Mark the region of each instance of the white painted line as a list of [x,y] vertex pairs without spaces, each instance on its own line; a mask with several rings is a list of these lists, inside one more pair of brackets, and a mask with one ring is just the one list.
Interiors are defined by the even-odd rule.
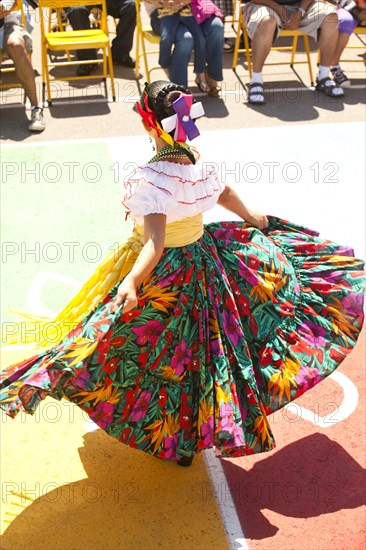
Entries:
[[337,424],[349,417],[357,407],[359,399],[359,395],[356,385],[344,374],[335,370],[328,378],[331,378],[342,387],[344,395],[343,401],[340,406],[333,402],[323,405],[324,408],[329,409],[330,413],[323,417],[318,414],[317,405],[315,405],[313,409],[308,409],[300,406],[295,402],[287,404],[285,408],[289,410],[299,418],[306,420],[323,429],[329,428],[336,424]]
[[43,287],[47,281],[55,281],[72,287],[78,290],[81,288],[82,284],[74,279],[52,272],[41,272],[35,277],[31,283],[27,293],[27,306],[38,315],[53,319],[58,314],[49,309],[42,303],[41,296],[41,292]]
[[337,418],[339,422],[344,420],[350,416],[356,409],[359,401],[359,394],[356,385],[343,373],[339,371],[335,371],[329,376],[342,387],[344,394],[344,399],[338,410],[337,414]]
[[220,460],[216,457],[213,449],[209,449],[203,454],[207,469],[211,477],[213,489],[221,514],[225,530],[232,550],[249,550],[241,525],[225,474],[222,467]]

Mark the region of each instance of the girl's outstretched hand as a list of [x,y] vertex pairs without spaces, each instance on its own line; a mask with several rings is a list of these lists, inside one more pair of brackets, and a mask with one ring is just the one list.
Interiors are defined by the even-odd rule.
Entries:
[[136,291],[136,287],[134,283],[130,281],[126,278],[119,286],[117,294],[114,301],[114,309],[123,304],[122,312],[125,313],[136,307],[138,303],[137,298]]
[[261,230],[267,228],[269,224],[268,219],[264,214],[258,212],[250,211],[249,210],[249,215],[245,216],[245,221],[257,228]]

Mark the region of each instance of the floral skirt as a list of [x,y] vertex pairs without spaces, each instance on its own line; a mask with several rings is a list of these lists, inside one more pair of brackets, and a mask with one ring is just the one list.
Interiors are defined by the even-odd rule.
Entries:
[[2,372],[0,388],[0,406],[12,417],[21,409],[32,414],[41,400],[49,395],[57,399],[65,398],[79,406],[107,433],[129,446],[166,459],[176,460],[214,446],[221,456],[241,456],[273,449],[274,440],[267,416],[299,396],[333,372],[353,348],[363,324],[363,297],[365,286],[363,262],[354,258],[352,250],[319,238],[316,232],[270,216],[270,226],[263,231],[238,222],[208,223],[200,240],[180,248],[166,248],[157,266],[139,288],[137,308],[125,314],[111,308],[118,285],[56,346],[30,359],[9,367]]

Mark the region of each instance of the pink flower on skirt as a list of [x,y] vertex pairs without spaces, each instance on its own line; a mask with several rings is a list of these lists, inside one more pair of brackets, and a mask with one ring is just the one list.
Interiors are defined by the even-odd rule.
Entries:
[[254,286],[258,284],[260,281],[260,279],[253,269],[252,269],[246,265],[243,261],[239,260],[238,265],[238,273],[243,279],[247,281],[250,286]]
[[77,375],[73,377],[70,381],[80,388],[85,389],[88,387],[88,384],[90,380],[90,374],[86,369],[86,367],[84,367],[78,371]]
[[325,329],[319,325],[312,322],[308,320],[304,320],[299,327],[298,332],[307,343],[314,347],[323,347],[325,344],[325,339],[324,337],[326,333]]
[[226,334],[227,334],[234,346],[238,345],[240,337],[242,337],[243,333],[238,322],[235,315],[227,311],[223,311],[223,323]]
[[323,379],[319,374],[319,370],[316,368],[310,368],[306,366],[301,365],[299,372],[295,377],[295,380],[298,385],[303,391],[307,391],[307,390],[315,385]]
[[107,425],[113,422],[113,417],[114,407],[112,403],[106,402],[100,402],[90,415],[90,417],[100,428],[105,429]]
[[180,376],[185,369],[185,366],[190,362],[192,355],[192,350],[186,347],[186,343],[183,339],[175,348],[174,355],[171,361],[171,366],[177,376]]
[[144,325],[139,327],[133,328],[133,331],[137,337],[136,342],[140,345],[147,345],[145,344],[150,343],[155,346],[160,335],[163,331],[165,327],[157,320],[151,320]]
[[131,419],[134,423],[141,419],[145,418],[148,410],[149,401],[152,393],[145,390],[141,392],[139,397],[136,401],[134,405],[133,409],[131,413]]
[[212,438],[214,430],[214,420],[213,415],[211,415],[206,423],[202,423],[201,428],[201,435],[204,441],[203,442],[205,447],[211,447],[213,444],[213,438]]
[[172,459],[176,458],[176,451],[178,443],[178,433],[176,433],[171,437],[168,436],[164,438],[164,446],[166,450],[165,457],[165,458],[169,458]]
[[358,315],[363,312],[362,311],[363,305],[363,300],[362,295],[360,295],[352,292],[345,296],[342,300],[342,305],[344,309],[348,314],[357,316]]

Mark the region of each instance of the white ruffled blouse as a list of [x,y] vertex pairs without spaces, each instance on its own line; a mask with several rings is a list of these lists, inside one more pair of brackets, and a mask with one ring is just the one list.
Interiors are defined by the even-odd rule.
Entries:
[[206,165],[198,160],[195,165],[189,164],[182,164],[166,161],[160,161],[144,165],[137,170],[135,174],[124,183],[125,194],[122,202],[131,218],[137,225],[143,225],[143,217],[148,214],[157,213],[165,214],[167,218],[167,224],[194,216],[212,208],[216,203],[225,186],[220,181],[216,173],[212,172],[212,165]]

